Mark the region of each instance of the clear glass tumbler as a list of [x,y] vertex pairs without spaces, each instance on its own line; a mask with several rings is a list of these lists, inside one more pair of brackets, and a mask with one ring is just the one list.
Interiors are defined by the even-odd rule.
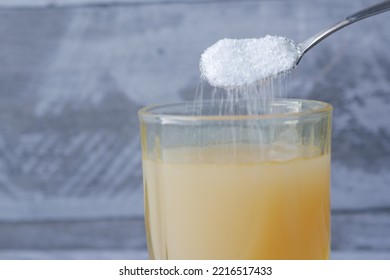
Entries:
[[255,115],[249,114],[248,102],[236,103],[228,110],[221,110],[225,105],[205,100],[200,108],[198,103],[182,103],[145,107],[139,111],[142,147],[146,228],[149,254],[151,259],[328,259],[330,250],[330,158],[332,106],[324,102],[292,99],[273,100],[266,114]]

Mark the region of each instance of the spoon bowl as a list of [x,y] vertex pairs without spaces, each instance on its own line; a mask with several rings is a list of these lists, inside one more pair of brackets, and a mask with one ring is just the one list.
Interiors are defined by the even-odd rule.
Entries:
[[343,28],[358,21],[390,10],[390,0],[387,0],[359,11],[351,15],[300,43],[296,43],[286,37],[272,36],[268,35],[258,39],[254,38],[250,39],[222,39],[205,50],[200,59],[200,69],[202,78],[209,82],[210,85],[227,89],[231,89],[254,84],[283,75],[283,74],[288,73],[298,65],[304,55],[313,47],[330,35]]

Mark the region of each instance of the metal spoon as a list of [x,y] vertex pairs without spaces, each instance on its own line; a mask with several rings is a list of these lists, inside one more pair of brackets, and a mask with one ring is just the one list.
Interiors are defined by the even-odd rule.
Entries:
[[297,46],[299,50],[299,56],[296,62],[295,67],[299,63],[305,53],[324,39],[335,32],[349,25],[361,20],[390,10],[390,0],[389,0],[374,5],[361,10],[347,17],[343,20],[323,30],[315,35],[304,41],[298,44]]
[[[306,40],[300,43],[295,43],[290,39],[282,37],[268,35],[259,39],[224,39],[219,41],[207,49],[202,55],[200,61],[200,68],[203,78],[209,82],[212,86],[226,88],[233,88],[267,79],[276,77],[291,70],[296,67],[306,52],[330,35],[339,30],[362,19],[390,10],[390,0],[387,0],[359,11],[347,17],[343,20],[327,28]],[[254,53],[254,50],[261,45],[262,51]]]

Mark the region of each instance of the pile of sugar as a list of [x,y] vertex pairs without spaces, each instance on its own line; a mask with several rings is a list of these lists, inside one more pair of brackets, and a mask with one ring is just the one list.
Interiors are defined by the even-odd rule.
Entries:
[[299,50],[296,44],[291,40],[284,37],[266,35],[268,36],[258,39],[224,39],[219,41],[210,47],[202,54],[200,62],[200,69],[203,78],[209,82],[212,86],[226,88],[232,88],[252,84],[258,81],[275,77],[282,73],[289,71],[294,67],[299,57]]

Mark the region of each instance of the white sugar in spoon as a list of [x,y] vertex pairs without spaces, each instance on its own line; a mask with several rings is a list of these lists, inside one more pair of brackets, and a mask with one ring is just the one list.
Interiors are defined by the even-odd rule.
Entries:
[[369,7],[359,11],[347,17],[343,20],[327,28],[306,40],[297,44],[292,40],[282,37],[268,35],[259,39],[224,39],[219,41],[210,47],[202,54],[200,62],[200,68],[203,78],[209,82],[212,86],[227,88],[232,88],[254,83],[261,80],[272,78],[289,71],[296,67],[304,55],[313,47],[330,35],[339,30],[349,25],[361,20],[390,10],[390,0],[388,0]]

